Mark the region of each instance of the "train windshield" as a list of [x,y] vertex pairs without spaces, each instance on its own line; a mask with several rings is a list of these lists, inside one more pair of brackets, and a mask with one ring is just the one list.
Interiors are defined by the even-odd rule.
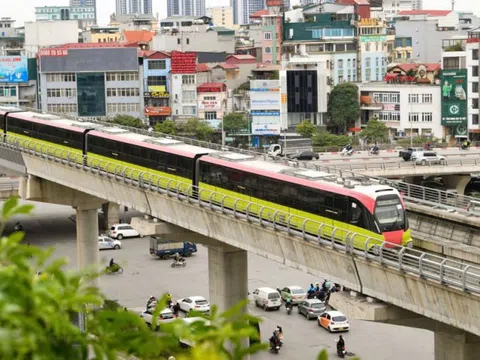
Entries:
[[384,196],[378,198],[376,202],[375,214],[376,222],[380,229],[380,232],[402,230],[405,228],[405,211],[398,195],[390,195]]

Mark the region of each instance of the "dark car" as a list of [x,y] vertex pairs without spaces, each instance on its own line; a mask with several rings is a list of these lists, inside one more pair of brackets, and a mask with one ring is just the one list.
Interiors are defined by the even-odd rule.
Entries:
[[310,160],[314,159],[314,158],[318,160],[319,158],[319,154],[312,151],[303,151],[301,152],[300,152],[291,156],[290,158],[292,159],[299,160]]
[[405,150],[400,150],[399,153],[399,157],[401,157],[406,161],[410,161],[412,153],[417,151],[421,151],[424,149],[422,148],[410,147]]

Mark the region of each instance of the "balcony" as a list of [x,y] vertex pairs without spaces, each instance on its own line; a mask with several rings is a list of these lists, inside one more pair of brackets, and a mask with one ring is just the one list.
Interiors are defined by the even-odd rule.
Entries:
[[383,104],[377,102],[369,96],[365,95],[360,96],[361,110],[383,110]]
[[309,21],[295,23],[285,22],[284,25],[284,40],[289,41],[312,41],[333,40],[352,39],[356,36],[355,31],[355,27],[351,25],[351,21],[342,21],[328,20],[331,18],[321,17],[319,18],[316,17],[307,19]]
[[442,43],[442,50],[445,52],[461,52],[466,50],[466,40],[450,39],[448,40],[443,40]]

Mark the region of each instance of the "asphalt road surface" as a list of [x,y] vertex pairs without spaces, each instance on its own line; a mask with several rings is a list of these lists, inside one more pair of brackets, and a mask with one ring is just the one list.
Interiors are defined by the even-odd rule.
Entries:
[[[123,275],[107,276],[101,279],[101,288],[109,298],[118,300],[120,304],[132,308],[144,306],[149,296],[171,292],[175,300],[184,296],[200,295],[208,298],[208,262],[207,249],[200,245],[198,253],[187,259],[188,265],[184,268],[171,269],[169,261],[157,260],[149,254],[148,238],[123,240],[123,249],[119,250],[103,251],[100,255],[101,263],[106,265],[112,256],[124,269]],[[423,330],[349,319],[351,324],[351,331],[344,335],[347,349],[365,360],[400,360],[411,359],[434,360],[433,333]],[[263,319],[261,326],[262,340],[266,342],[277,324],[282,326],[285,334],[285,344],[278,356],[283,359],[315,359],[321,349],[326,348],[335,359],[335,340],[339,337],[318,327],[315,320],[308,321],[302,316],[298,315],[296,308],[289,317],[283,308],[279,311],[266,312],[250,304],[249,311]],[[56,246],[55,256],[68,257],[71,266],[76,266],[75,222],[68,218],[76,213],[72,208],[40,203],[36,203],[35,215],[29,218],[19,218],[27,234],[26,242],[43,247]],[[279,287],[290,285],[298,285],[306,287],[311,283],[322,280],[302,272],[257,256],[249,254],[249,292],[260,286]],[[273,355],[266,352],[253,356],[257,360],[270,359]],[[123,215],[125,220],[134,213],[129,212]],[[12,228],[13,224],[9,224],[7,231]]]

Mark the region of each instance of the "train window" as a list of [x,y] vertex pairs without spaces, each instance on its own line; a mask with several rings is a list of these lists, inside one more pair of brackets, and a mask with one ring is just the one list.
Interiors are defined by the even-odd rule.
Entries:
[[364,220],[363,211],[363,206],[358,201],[351,199],[349,201],[349,223],[356,226],[361,227],[363,228],[365,224]]

